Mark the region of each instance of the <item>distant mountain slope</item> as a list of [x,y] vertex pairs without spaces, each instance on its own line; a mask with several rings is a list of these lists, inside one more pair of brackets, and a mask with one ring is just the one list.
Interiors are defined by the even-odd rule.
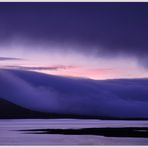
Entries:
[[47,118],[76,118],[83,119],[96,118],[98,117],[86,116],[73,115],[63,114],[58,114],[50,113],[46,113],[35,111],[30,110],[22,107],[10,102],[3,99],[0,99],[0,119],[21,119],[28,118],[26,119],[41,118],[39,119],[44,118],[42,119]]
[[38,112],[29,110],[30,109],[26,109],[17,105],[13,103],[11,103],[3,99],[0,99],[0,118],[6,119],[9,118],[45,118],[50,117],[50,115],[45,113]]
[[[30,71],[18,70],[0,70],[0,98],[3,98],[9,102],[16,104],[20,107],[37,112],[41,112],[49,115],[55,114],[53,117],[56,115],[69,115],[69,117],[75,116],[84,117],[111,118],[123,119],[148,118],[148,79],[133,79],[111,80],[96,80],[76,78],[64,77],[49,75]],[[21,115],[22,114],[26,114],[26,112],[22,111]],[[12,110],[10,108],[6,111],[10,110],[10,115]],[[6,106],[12,106],[7,104]],[[9,114],[7,112],[7,117]]]

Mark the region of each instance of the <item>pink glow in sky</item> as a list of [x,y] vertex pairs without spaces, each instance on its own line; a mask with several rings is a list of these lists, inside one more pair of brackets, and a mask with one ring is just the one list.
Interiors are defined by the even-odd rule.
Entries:
[[[0,48],[0,53],[1,57],[8,57],[19,58],[22,60],[0,60],[0,64],[1,68],[12,68],[30,70],[41,72],[48,74],[77,77],[82,77],[96,79],[102,79],[123,78],[138,78],[147,77],[148,75],[148,71],[144,68],[138,64],[138,63],[135,58],[119,57],[112,58],[104,57],[96,57],[93,53],[91,54],[84,54],[79,52],[69,51],[65,50],[63,53],[64,49],[60,50],[58,49],[61,47],[56,47],[52,52],[50,49],[51,47],[43,46],[45,47],[30,46],[24,47],[26,46],[17,45],[17,47],[14,43],[14,45],[3,47]],[[49,48],[49,50],[45,50],[44,48]],[[37,50],[32,50],[32,48],[36,49]],[[8,49],[6,50],[2,50],[6,48]]]

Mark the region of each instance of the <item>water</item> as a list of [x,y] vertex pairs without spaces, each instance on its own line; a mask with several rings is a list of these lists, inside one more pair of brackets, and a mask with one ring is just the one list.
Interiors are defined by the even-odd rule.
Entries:
[[[133,138],[135,137],[116,137],[114,136],[110,137],[99,135],[88,134],[88,135],[77,135],[69,134],[71,135],[66,135],[59,133],[53,134],[49,134],[41,132],[35,131],[37,132],[26,131],[22,131],[20,130],[43,129],[73,129],[75,130],[83,128],[104,128],[108,127],[112,128],[125,127],[148,127],[148,121],[115,121],[108,120],[110,121],[104,120],[91,120],[69,119],[20,119],[18,120],[10,119],[8,120],[0,120],[0,145],[148,145],[148,138],[139,137]],[[144,133],[144,130],[139,131]],[[43,133],[41,134],[35,134],[37,133]]]

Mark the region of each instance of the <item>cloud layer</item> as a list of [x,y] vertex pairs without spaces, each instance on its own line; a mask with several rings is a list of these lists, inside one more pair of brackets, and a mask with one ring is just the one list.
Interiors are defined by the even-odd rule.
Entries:
[[11,61],[15,60],[13,61],[18,60],[24,60],[20,58],[8,57],[0,57],[0,61]]
[[64,113],[69,114],[101,116],[120,117],[128,117],[132,118],[139,117],[148,117],[148,111],[147,113],[148,103],[148,88],[146,87],[148,84],[148,79],[144,79],[106,80],[102,81],[87,79],[70,78],[48,75],[43,74],[39,73],[20,70],[1,70],[0,73],[0,97],[8,100],[21,106],[34,110],[53,113]]
[[76,66],[68,66],[60,65],[56,65],[54,66],[27,66],[29,67],[25,66],[7,66],[5,67],[14,69],[27,70],[48,70],[46,71],[50,70],[54,70],[67,69],[76,68]]

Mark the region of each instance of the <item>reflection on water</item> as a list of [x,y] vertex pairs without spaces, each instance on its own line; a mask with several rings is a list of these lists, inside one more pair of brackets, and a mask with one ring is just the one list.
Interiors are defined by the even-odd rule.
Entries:
[[123,121],[91,120],[69,119],[21,119],[17,120],[0,120],[0,145],[148,145],[148,121]]

